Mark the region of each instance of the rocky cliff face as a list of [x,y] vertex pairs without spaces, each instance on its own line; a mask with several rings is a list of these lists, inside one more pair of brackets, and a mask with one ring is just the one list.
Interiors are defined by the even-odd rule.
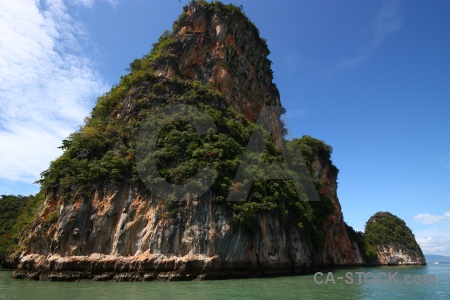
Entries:
[[92,279],[97,280],[168,280],[234,278],[244,276],[283,275],[308,272],[327,266],[364,264],[358,248],[348,237],[336,193],[336,180],[328,165],[316,157],[314,164],[316,171],[316,180],[325,180],[325,193],[331,196],[336,205],[324,225],[326,235],[322,249],[314,249],[311,238],[295,228],[287,229],[275,214],[260,214],[255,225],[257,229],[251,236],[243,229],[232,224],[224,207],[215,204],[210,194],[183,204],[183,211],[174,216],[169,215],[162,202],[130,188],[109,186],[98,192],[88,201],[79,200],[73,204],[68,204],[52,195],[48,195],[40,220],[46,220],[49,212],[56,208],[60,209],[59,221],[49,228],[44,228],[43,222],[36,226],[21,256],[19,268],[14,273],[14,277],[54,280]]
[[[289,184],[281,182],[263,184],[255,187],[246,203],[231,204],[223,202],[221,189],[230,190],[231,180],[223,174],[220,181],[203,195],[170,204],[152,194],[136,177],[134,151],[138,123],[166,104],[182,101],[210,106],[217,119],[220,134],[208,136],[199,151],[193,153],[207,163],[218,166],[227,161],[220,174],[236,171],[237,166],[232,155],[241,155],[246,144],[245,131],[253,126],[263,106],[280,106],[279,92],[273,83],[267,47],[254,26],[238,8],[218,2],[211,4],[192,2],[175,24],[173,33],[162,38],[151,54],[131,64],[132,73],[121,80],[121,84],[99,100],[91,118],[82,130],[63,143],[67,152],[44,173],[43,186],[46,197],[42,212],[32,226],[32,233],[23,240],[15,277],[57,280],[91,279],[98,280],[170,280],[292,274],[308,272],[326,266],[363,264],[358,245],[350,240],[345,227],[337,194],[337,172],[329,159],[330,152],[315,152],[314,147],[309,148],[307,163],[318,193],[324,201],[317,203],[296,200],[291,196],[283,196]],[[281,145],[283,128],[278,111],[263,119],[272,130],[274,144]],[[164,167],[177,159],[181,150],[169,152],[176,144],[163,150],[158,162]],[[184,170],[168,169],[167,174],[175,181]],[[229,110],[244,114],[245,120]],[[272,153],[279,153],[276,147],[272,146]]]
[[378,212],[368,220],[366,225],[365,236],[367,259],[370,264],[379,265],[426,265],[426,260],[410,229],[406,225],[404,221],[393,215],[387,212]]
[[313,161],[313,166],[314,174],[313,178],[315,182],[319,181],[323,182],[323,194],[327,195],[332,201],[334,205],[333,210],[329,217],[326,221],[324,225],[326,235],[325,238],[325,247],[322,256],[323,261],[331,265],[361,265],[365,263],[357,242],[350,239],[344,223],[343,216],[337,193],[337,174],[333,169],[329,155],[321,158],[318,154]]
[[215,9],[199,4],[194,3],[184,9],[183,14],[174,26],[173,37],[178,41],[166,50],[171,53],[164,62],[158,65],[159,74],[166,77],[178,76],[211,84],[226,95],[227,103],[237,111],[245,115],[250,121],[255,122],[260,115],[261,109],[265,106],[275,106],[281,108],[278,114],[272,114],[265,119],[266,125],[274,131],[279,145],[281,141],[283,128],[279,116],[284,111],[281,106],[280,97],[278,90],[273,82],[271,61],[267,58],[270,52],[265,41],[259,37],[259,30],[241,12],[239,8],[231,8],[232,13],[223,5],[221,9],[219,4]]
[[427,265],[423,255],[417,251],[412,251],[406,248],[401,245],[395,244],[390,244],[386,246],[380,244],[377,248],[377,254],[380,265]]

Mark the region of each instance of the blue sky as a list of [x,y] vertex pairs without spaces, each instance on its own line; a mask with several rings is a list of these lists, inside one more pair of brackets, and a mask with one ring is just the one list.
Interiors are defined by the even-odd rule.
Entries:
[[[425,253],[450,255],[450,34],[450,1],[304,1],[235,0],[223,2],[244,6],[244,11],[260,30],[262,37],[267,39],[273,63],[274,80],[280,91],[282,103],[287,110],[286,119],[290,137],[301,137],[304,133],[323,140],[334,147],[332,160],[340,168],[338,193],[346,222],[359,230],[363,230],[366,220],[377,211],[389,211],[403,219],[413,231]],[[89,114],[97,98],[119,80],[132,60],[148,53],[163,31],[172,27],[172,23],[181,12],[187,0],[80,0],[1,0],[0,9],[0,194],[30,194],[38,191],[38,186],[31,184],[60,152],[57,148],[65,137],[78,128]]]

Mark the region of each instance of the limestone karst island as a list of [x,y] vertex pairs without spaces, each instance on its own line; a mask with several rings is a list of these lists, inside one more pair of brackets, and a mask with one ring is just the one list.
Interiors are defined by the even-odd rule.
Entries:
[[[278,90],[274,84],[268,47],[258,30],[239,7],[218,2],[192,1],[174,23],[172,31],[164,32],[149,54],[130,63],[129,72],[108,92],[100,97],[84,125],[62,142],[63,153],[42,174],[40,191],[36,196],[24,198],[4,197],[0,202],[0,252],[2,266],[14,269],[13,278],[72,281],[85,279],[127,281],[217,279],[302,274],[339,266],[394,265],[425,265],[425,259],[412,233],[402,220],[386,212],[378,212],[367,222],[365,233],[355,231],[345,223],[337,195],[338,168],[331,161],[332,146],[309,136],[288,141],[283,137],[286,131],[279,117],[284,111]],[[276,167],[289,167],[276,178]]]

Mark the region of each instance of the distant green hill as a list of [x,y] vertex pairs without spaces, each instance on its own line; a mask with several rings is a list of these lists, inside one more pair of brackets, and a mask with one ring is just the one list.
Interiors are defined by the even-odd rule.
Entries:
[[405,222],[396,216],[388,212],[378,212],[367,221],[364,234],[366,259],[369,264],[394,265],[400,264],[411,265],[425,265],[425,259],[421,249],[417,242],[413,233],[407,226]]
[[450,257],[446,256],[439,255],[425,254],[425,257],[428,264],[433,264],[435,262],[450,262]]

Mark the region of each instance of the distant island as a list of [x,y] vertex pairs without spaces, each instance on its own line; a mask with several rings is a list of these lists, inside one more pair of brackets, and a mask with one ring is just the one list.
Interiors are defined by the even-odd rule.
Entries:
[[240,7],[219,2],[191,1],[169,31],[164,32],[149,54],[130,63],[129,72],[110,91],[99,97],[91,115],[79,129],[62,142],[63,154],[52,162],[39,181],[41,189],[37,195],[28,197],[4,196],[0,197],[0,263],[14,269],[13,278],[59,281],[92,280],[131,281],[217,279],[304,274],[332,267],[386,265],[425,265],[425,260],[412,232],[401,219],[387,212],[378,212],[367,221],[365,233],[355,231],[344,220],[337,194],[338,169],[331,160],[332,146],[310,136],[285,140],[286,129],[280,117],[285,111],[281,104],[279,91],[274,83],[268,45]]
[[425,254],[426,261],[428,264],[432,264],[436,262],[441,262],[450,263],[450,256],[437,255],[429,254]]
[[406,225],[404,221],[388,212],[378,212],[369,219],[366,224],[364,237],[366,258],[367,264],[382,265],[425,265],[426,261],[421,249],[416,240],[411,230]]

